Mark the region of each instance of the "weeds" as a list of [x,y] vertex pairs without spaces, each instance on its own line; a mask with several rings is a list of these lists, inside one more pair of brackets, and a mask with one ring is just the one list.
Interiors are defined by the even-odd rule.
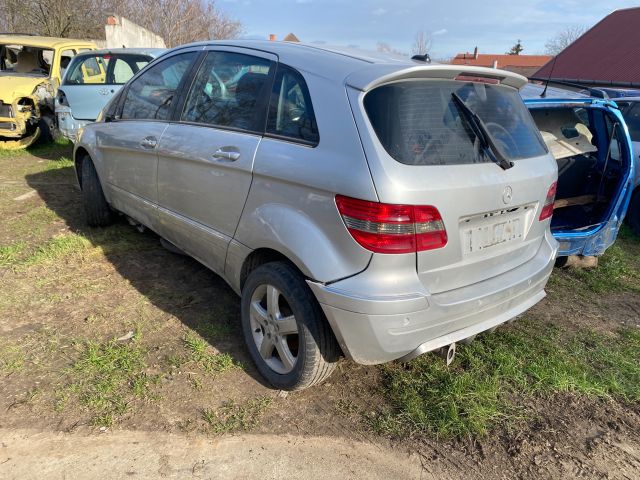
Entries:
[[6,374],[10,374],[20,370],[24,367],[26,355],[22,347],[18,345],[6,343],[3,342],[0,346],[0,371]]
[[89,341],[85,343],[80,357],[72,367],[72,372],[78,379],[68,387],[69,392],[76,395],[80,401],[93,415],[93,425],[110,426],[116,418],[125,412],[131,396],[142,397],[147,396],[151,384],[156,382],[158,378],[150,377],[143,371],[146,367],[144,350],[136,340],[129,343],[118,343],[114,341],[103,343]]
[[237,367],[231,356],[225,353],[211,353],[209,344],[201,337],[189,331],[184,338],[185,347],[190,351],[191,360],[199,364],[205,372],[213,374],[222,373]]
[[228,433],[236,431],[247,431],[258,425],[261,417],[272,402],[272,399],[266,396],[262,396],[255,399],[249,400],[241,405],[231,401],[225,402],[219,409],[204,409],[202,412],[202,417],[207,423],[213,433],[220,434]]

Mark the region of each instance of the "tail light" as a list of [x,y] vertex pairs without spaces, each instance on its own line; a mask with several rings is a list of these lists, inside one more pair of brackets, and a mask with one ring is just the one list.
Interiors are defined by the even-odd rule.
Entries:
[[64,106],[68,106],[68,104],[65,93],[61,90],[58,90],[57,98],[59,105]]
[[539,220],[542,221],[553,216],[555,198],[557,189],[557,182],[554,182],[550,187],[547,194],[545,202],[540,214]]
[[338,209],[349,232],[360,245],[369,250],[378,253],[396,254],[416,252],[444,247],[447,242],[447,233],[439,211],[434,206],[422,206],[387,204],[350,198],[338,195],[335,200]]

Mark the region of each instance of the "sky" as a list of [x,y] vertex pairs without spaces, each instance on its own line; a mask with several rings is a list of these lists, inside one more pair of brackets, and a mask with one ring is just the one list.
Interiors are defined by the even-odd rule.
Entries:
[[370,49],[375,49],[378,42],[383,42],[402,52],[409,52],[417,31],[423,30],[432,36],[432,58],[446,58],[462,52],[472,52],[476,45],[481,53],[504,53],[520,39],[524,47],[523,54],[542,54],[547,40],[565,28],[571,26],[592,26],[613,10],[640,5],[640,0],[633,1],[617,0],[601,2],[591,2],[587,0],[536,0],[532,1],[502,0],[448,0],[444,1],[410,0],[352,0],[348,1],[328,0],[216,0],[216,6],[244,24],[244,38],[267,38],[272,32],[280,39],[292,31],[305,43],[324,43]]

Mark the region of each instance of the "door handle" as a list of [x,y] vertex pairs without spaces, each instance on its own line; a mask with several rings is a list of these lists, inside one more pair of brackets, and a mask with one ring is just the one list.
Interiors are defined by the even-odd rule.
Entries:
[[219,149],[213,154],[213,158],[230,161],[237,161],[240,157],[240,152],[234,149],[224,147]]
[[157,145],[157,140],[156,138],[152,136],[147,136],[149,137],[145,137],[140,143],[141,148],[149,149],[154,149]]

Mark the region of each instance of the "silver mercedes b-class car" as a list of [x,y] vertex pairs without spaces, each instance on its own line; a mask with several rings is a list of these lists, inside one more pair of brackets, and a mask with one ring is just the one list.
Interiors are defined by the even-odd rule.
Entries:
[[341,355],[361,364],[375,364],[445,349],[450,357],[456,344],[516,317],[541,299],[558,249],[549,229],[558,170],[518,92],[527,79],[507,71],[428,63],[424,57],[412,59],[350,52],[283,42],[225,41],[192,44],[172,49],[135,75],[104,109],[98,121],[82,129],[73,155],[89,225],[109,225],[117,212],[156,232],[167,244],[190,255],[224,278],[241,297],[241,321],[247,348],[261,374],[277,389],[302,389],[322,381],[331,373]]

